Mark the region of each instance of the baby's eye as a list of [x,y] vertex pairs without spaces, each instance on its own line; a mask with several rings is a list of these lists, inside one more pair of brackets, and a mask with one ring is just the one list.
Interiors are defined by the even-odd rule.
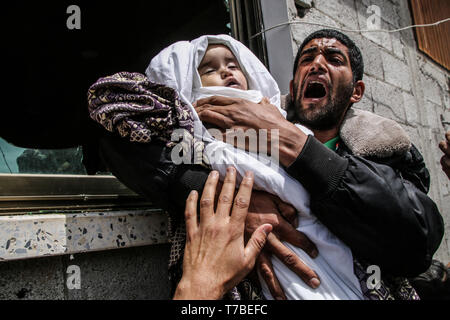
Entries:
[[212,69],[208,69],[206,70],[205,70],[203,74],[210,74],[214,72],[216,70]]

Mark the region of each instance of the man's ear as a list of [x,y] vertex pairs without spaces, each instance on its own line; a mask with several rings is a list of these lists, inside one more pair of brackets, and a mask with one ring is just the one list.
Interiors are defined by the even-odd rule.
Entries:
[[365,85],[363,81],[362,80],[358,80],[355,84],[354,86],[353,93],[350,99],[351,104],[359,102],[362,98],[365,90]]

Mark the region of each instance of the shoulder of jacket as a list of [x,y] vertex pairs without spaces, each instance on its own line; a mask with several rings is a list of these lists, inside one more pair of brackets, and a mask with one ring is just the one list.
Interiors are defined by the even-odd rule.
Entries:
[[396,122],[367,111],[352,108],[348,111],[340,128],[340,136],[342,140],[348,147],[354,155],[365,157],[370,157],[385,158],[405,155],[411,148],[411,142],[409,137],[405,130]]

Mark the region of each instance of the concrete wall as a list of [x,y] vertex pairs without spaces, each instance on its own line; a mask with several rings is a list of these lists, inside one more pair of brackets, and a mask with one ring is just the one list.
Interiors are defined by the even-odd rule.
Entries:
[[[401,124],[423,155],[431,176],[431,186],[429,194],[436,203],[446,223],[444,238],[435,257],[445,263],[450,262],[450,185],[449,180],[441,170],[439,162],[442,154],[438,147],[439,141],[443,140],[445,129],[440,119],[441,114],[446,121],[450,121],[449,72],[418,51],[412,28],[404,31],[393,33],[344,32],[357,43],[363,53],[365,64],[364,80],[366,84],[365,99],[353,107],[364,109],[394,120]],[[381,28],[391,30],[413,24],[407,0],[314,0],[312,8],[298,11],[293,0],[287,0],[289,19],[293,21],[304,21],[323,24],[338,28],[349,29],[367,30],[367,19],[372,14],[367,12],[369,5],[377,5],[381,10]],[[312,32],[324,27],[303,24],[291,24],[291,31],[294,54],[305,37]]]
[[167,238],[167,216],[159,210],[151,208],[146,209],[77,213],[64,213],[0,216],[0,299],[159,299],[169,299],[168,265],[169,249]]
[[[77,254],[37,258],[4,262],[0,262],[0,300],[8,299],[15,300],[21,299],[30,300],[40,299],[69,300],[79,300],[94,299],[98,300],[131,299],[169,299],[169,286],[167,268],[169,253],[169,244],[164,244]],[[67,284],[67,280],[73,273],[67,272],[70,265],[78,266],[80,271],[80,289],[71,289]]]

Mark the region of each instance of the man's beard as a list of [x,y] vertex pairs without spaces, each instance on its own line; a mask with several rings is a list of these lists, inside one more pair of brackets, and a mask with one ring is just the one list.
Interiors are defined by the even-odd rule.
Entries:
[[[296,115],[300,123],[312,130],[328,130],[334,128],[339,125],[344,113],[346,110],[353,92],[353,84],[351,83],[342,86],[337,90],[338,92],[335,99],[332,99],[333,94],[333,90],[330,85],[328,85],[327,104],[321,107],[319,106],[313,106],[312,108],[306,110],[301,107],[303,107],[300,103],[303,97],[303,92],[304,82],[300,89],[302,93],[298,100],[292,100]],[[297,86],[293,86],[294,95],[293,99],[296,99],[297,95]]]

